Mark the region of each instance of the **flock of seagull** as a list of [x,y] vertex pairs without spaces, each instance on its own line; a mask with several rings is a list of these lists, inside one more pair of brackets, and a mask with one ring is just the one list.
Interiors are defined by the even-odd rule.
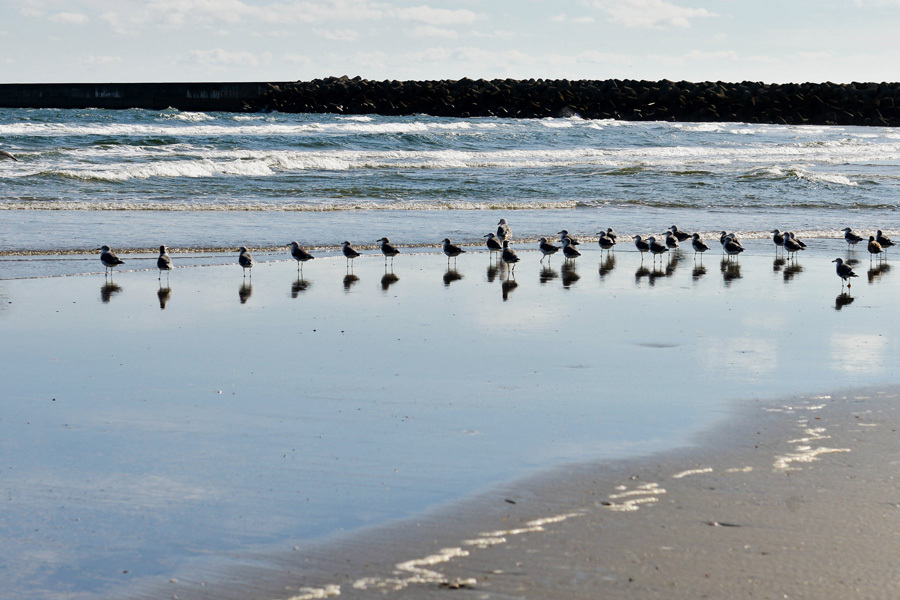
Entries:
[[[633,236],[633,241],[643,260],[643,253],[650,253],[654,258],[678,249],[681,242],[690,241],[695,257],[710,249],[698,233],[688,234],[673,225],[665,232],[663,242],[652,235],[645,238],[640,235]],[[516,251],[510,247],[511,230],[505,218],[500,218],[496,231],[485,235],[487,248],[491,256],[498,252],[500,259],[512,273],[520,259]],[[557,233],[561,245],[556,244],[544,237],[539,239],[539,249],[542,254],[541,262],[561,250],[566,261],[574,260],[582,254],[576,247],[581,243],[565,229]],[[777,229],[772,231],[776,251],[787,252],[793,259],[798,251],[806,250],[806,244],[792,232],[784,232]],[[724,254],[731,260],[745,250],[736,234],[722,231],[719,240]],[[876,235],[869,235],[867,247],[871,259],[881,254],[895,244],[878,229]],[[109,275],[114,267],[125,263],[105,245],[100,248],[100,259]],[[617,235],[612,228],[596,233],[601,251],[611,251],[617,242]],[[289,245],[291,256],[298,262],[298,269],[302,269],[302,264],[316,257],[295,241]],[[857,277],[851,266],[841,258],[835,258],[836,272],[849,289],[851,278]],[[377,240],[385,260],[385,265],[400,253],[400,249],[392,243],[387,236]],[[161,245],[157,264],[160,279],[164,271],[168,273],[174,267],[166,245]],[[442,249],[449,262],[467,251],[444,237]],[[255,263],[246,246],[239,248],[238,264],[243,268],[244,277]],[[361,255],[348,240],[341,244],[342,253],[346,258],[348,267],[352,266],[352,261]],[[842,230],[849,250],[865,239],[848,227]]]

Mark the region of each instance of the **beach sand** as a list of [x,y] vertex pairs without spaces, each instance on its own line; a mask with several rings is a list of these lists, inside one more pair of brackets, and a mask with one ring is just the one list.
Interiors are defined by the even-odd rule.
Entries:
[[493,597],[795,597],[891,597],[896,500],[893,484],[896,389],[889,388],[900,351],[890,310],[897,286],[884,267],[869,278],[862,261],[852,295],[844,294],[829,260],[843,254],[837,240],[820,240],[795,265],[779,263],[761,241],[733,268],[709,252],[701,268],[689,256],[654,270],[634,252],[618,252],[611,264],[589,248],[573,269],[542,270],[535,252],[524,252],[514,280],[490,270],[486,253],[466,254],[449,270],[442,254],[398,256],[391,279],[380,257],[358,259],[351,274],[341,258],[313,260],[299,279],[292,261],[258,264],[251,285],[234,265],[177,269],[159,284],[154,270],[117,273],[111,285],[98,275],[0,282],[0,329],[8,343],[0,357],[16,374],[0,429],[3,457],[4,549],[0,551],[9,598],[141,597],[216,598],[417,597],[449,593]]
[[893,598],[899,581],[894,557],[899,547],[900,506],[896,478],[900,456],[895,437],[900,426],[899,388],[882,388],[751,403],[727,425],[699,437],[693,447],[640,459],[568,467],[511,484],[410,521],[403,521],[284,557],[257,555],[255,567],[236,567],[227,573],[227,583],[173,581],[168,588],[180,598],[264,598],[379,597],[416,598],[457,596],[481,598]]

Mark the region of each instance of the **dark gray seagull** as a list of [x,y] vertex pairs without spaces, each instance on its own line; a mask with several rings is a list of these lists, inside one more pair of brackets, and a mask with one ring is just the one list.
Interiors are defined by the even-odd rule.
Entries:
[[291,256],[297,261],[299,270],[301,267],[301,263],[305,263],[307,261],[316,258],[307,251],[307,250],[300,246],[298,242],[294,241],[290,243],[291,252]]
[[444,254],[448,257],[448,268],[450,258],[454,258],[454,262],[459,255],[466,252],[466,251],[458,246],[453,244],[449,238],[445,238],[442,242],[442,250]]
[[[239,253],[238,262],[242,269],[244,276],[246,276],[246,269],[252,269],[254,264],[254,260],[250,254],[248,248],[242,245],[239,249]],[[251,278],[252,276],[252,270],[251,272]]]
[[850,227],[847,227],[842,230],[844,233],[844,238],[848,245],[848,249],[865,239],[863,237],[856,234],[852,231]]
[[876,230],[875,241],[879,243],[884,251],[886,252],[888,248],[894,245],[894,244],[890,238],[882,233],[882,230]]
[[691,244],[696,256],[698,252],[702,254],[709,249],[708,245],[702,240],[699,233],[693,233],[692,238]]
[[112,252],[109,246],[103,245],[100,249],[100,259],[105,268],[105,273],[110,273],[112,268],[119,265],[124,264],[124,261],[120,259],[117,255]]
[[350,241],[344,241],[342,244],[342,254],[346,257],[348,266],[351,265],[351,261],[360,256],[360,253],[355,250],[351,245]]
[[678,230],[677,226],[672,225],[669,229],[679,242],[683,242],[691,238],[691,234]]
[[499,252],[502,251],[502,239],[492,232],[485,235],[486,241],[486,246],[489,251],[490,256],[495,252]]
[[548,241],[546,237],[541,237],[539,241],[539,248],[542,253],[542,257],[540,262],[543,262],[543,259],[557,252],[561,248],[553,244]]
[[171,258],[168,253],[168,247],[162,244],[159,248],[159,256],[157,262],[157,266],[159,270],[159,278],[161,281],[161,272],[166,270],[168,278],[168,272],[173,269],[173,263]]
[[513,273],[515,268],[515,264],[519,262],[520,259],[515,251],[509,247],[509,241],[504,239],[503,244],[503,248],[501,256],[503,262],[507,264],[508,267]]
[[576,249],[572,239],[567,236],[563,236],[562,239],[563,249],[563,253],[566,260],[573,260],[581,255],[580,251]]
[[380,248],[385,258],[385,265],[387,265],[387,258],[390,257],[391,259],[391,265],[392,265],[394,257],[400,253],[400,250],[390,242],[389,238],[383,237],[376,241],[381,244]]
[[853,271],[850,265],[845,263],[842,258],[837,258],[831,262],[836,263],[836,273],[842,280],[842,288],[843,286],[843,282],[847,282],[847,288],[851,286],[849,279],[855,277],[859,277]]

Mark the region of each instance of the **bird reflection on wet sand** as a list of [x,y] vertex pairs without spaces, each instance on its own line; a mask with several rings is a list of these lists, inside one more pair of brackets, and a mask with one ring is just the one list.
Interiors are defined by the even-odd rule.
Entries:
[[382,291],[386,292],[389,290],[390,286],[399,281],[399,277],[392,272],[385,272],[381,279],[381,287]]
[[666,265],[665,272],[665,276],[670,277],[673,275],[677,267],[680,257],[678,253],[670,255]]
[[720,269],[722,273],[725,285],[729,286],[733,281],[741,278],[741,269],[740,264],[736,261],[727,258],[720,261]]
[[562,286],[567,289],[572,285],[578,281],[581,277],[577,274],[574,261],[564,262],[561,268]]
[[500,271],[500,263],[499,258],[496,263],[490,263],[486,271],[486,281],[490,283],[494,282],[496,278]]
[[654,286],[657,279],[662,279],[669,276],[666,269],[665,271],[660,264],[659,266],[653,266],[648,275],[648,282],[650,286]]
[[344,276],[343,281],[343,285],[345,292],[349,292],[352,286],[359,281],[360,278],[351,272],[349,272]]
[[240,303],[244,305],[252,295],[252,283],[243,282],[239,289],[239,295]]
[[171,288],[167,284],[164,288],[161,283],[157,293],[161,311],[162,310],[165,310],[167,304],[171,297],[172,292]]
[[786,266],[783,272],[783,278],[785,283],[790,282],[795,276],[803,271],[803,267],[795,261],[792,261],[790,265]]
[[835,310],[841,310],[845,306],[850,304],[854,301],[854,297],[852,297],[848,292],[844,292],[836,297],[835,304]]
[[312,284],[312,282],[301,277],[299,277],[291,284],[291,298],[296,299],[300,293],[308,289]]
[[101,299],[103,303],[109,303],[112,296],[121,292],[123,288],[117,284],[114,283],[110,277],[102,287],[101,285],[100,291]]
[[448,268],[446,272],[443,275],[443,281],[445,286],[449,286],[452,282],[457,281],[463,279],[463,275],[455,268]]
[[692,271],[692,280],[696,281],[700,280],[703,276],[707,274],[707,268],[702,265],[695,265]]
[[650,269],[648,267],[644,266],[643,261],[635,273],[635,284],[639,284],[641,279],[645,277],[649,277],[651,273]]
[[546,266],[541,269],[540,273],[539,280],[541,284],[545,284],[559,277],[559,273],[555,270],[549,266]]
[[890,271],[890,266],[887,262],[883,261],[876,264],[870,268],[867,272],[867,279],[870,284],[876,283],[874,282],[880,279],[883,275]]
[[[780,257],[776,257],[773,262],[773,272],[777,273],[782,271],[783,268],[787,262],[786,258]],[[777,245],[776,248],[777,250]]]
[[613,271],[616,265],[616,257],[611,252],[607,252],[606,258],[600,262],[599,267],[599,276],[602,278]]
[[511,292],[519,285],[514,279],[507,279],[502,282],[501,286],[502,294],[503,301],[507,301]]

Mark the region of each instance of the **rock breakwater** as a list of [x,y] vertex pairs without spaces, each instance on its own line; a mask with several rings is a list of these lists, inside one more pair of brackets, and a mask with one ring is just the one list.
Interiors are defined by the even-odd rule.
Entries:
[[425,114],[434,116],[535,118],[577,116],[587,119],[608,119],[645,121],[734,122],[788,124],[889,126],[900,126],[900,83],[809,83],[769,84],[758,82],[690,82],[619,80],[494,80],[376,81],[344,76],[300,82],[272,84],[267,92],[245,106],[249,110],[277,110],[282,112],[398,115]]

